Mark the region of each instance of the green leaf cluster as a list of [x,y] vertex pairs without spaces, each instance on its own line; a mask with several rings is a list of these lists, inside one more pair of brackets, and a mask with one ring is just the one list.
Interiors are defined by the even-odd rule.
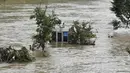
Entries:
[[110,23],[113,25],[113,29],[116,30],[120,27],[122,27],[120,25],[120,21],[116,20],[114,20]]
[[92,33],[91,29],[92,30],[91,24],[90,26],[90,22],[82,22],[80,25],[79,21],[74,21],[72,26],[69,30],[69,43],[76,44],[81,43],[79,44],[83,44],[87,43],[86,40],[87,39],[88,39],[96,37],[96,35]]
[[10,46],[7,48],[0,48],[0,62],[5,62],[9,63],[16,62],[30,62],[34,60],[34,59],[29,53],[29,52],[26,47],[22,47],[21,50],[17,50],[13,48]]

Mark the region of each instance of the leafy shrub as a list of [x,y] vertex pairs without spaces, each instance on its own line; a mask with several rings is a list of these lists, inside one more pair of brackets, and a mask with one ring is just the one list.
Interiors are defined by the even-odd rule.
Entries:
[[34,58],[31,57],[28,51],[25,47],[22,47],[21,50],[16,50],[10,47],[8,48],[0,48],[0,61],[3,62],[9,62],[7,63],[16,62],[28,62],[33,61]]
[[113,25],[113,29],[115,30],[119,28],[120,26],[120,21],[116,20],[114,20],[110,23]]
[[96,36],[97,35],[93,34],[92,30],[91,32],[92,28],[89,22],[82,22],[81,25],[78,21],[74,21],[72,26],[69,30],[69,40],[68,38],[69,42],[69,43],[74,44],[91,44],[91,43],[87,41],[91,39],[91,38],[95,38]]

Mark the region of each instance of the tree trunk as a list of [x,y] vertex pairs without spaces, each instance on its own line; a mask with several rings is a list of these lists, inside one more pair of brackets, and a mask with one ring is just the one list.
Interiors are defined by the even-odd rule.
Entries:
[[42,51],[44,51],[45,47],[45,44],[42,44],[41,47],[42,47]]
[[129,25],[129,21],[127,21],[127,22],[126,28],[130,28],[127,26]]
[[126,21],[126,28],[128,28],[129,22],[130,21]]
[[128,19],[127,22],[126,28],[129,28],[129,17],[126,18]]

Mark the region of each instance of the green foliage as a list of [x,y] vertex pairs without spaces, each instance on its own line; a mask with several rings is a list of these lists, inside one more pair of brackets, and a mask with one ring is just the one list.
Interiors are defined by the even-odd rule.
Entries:
[[114,20],[110,23],[113,25],[113,29],[115,30],[119,28],[120,26],[120,21],[116,20]]
[[16,60],[15,58],[16,62],[28,62],[33,60],[33,59],[30,55],[27,49],[25,48],[27,47],[22,47],[21,50],[16,50],[15,52],[15,56]]
[[53,14],[47,14],[47,5],[45,9],[46,10],[42,10],[40,7],[36,7],[34,11],[34,15],[30,16],[31,19],[35,18],[37,26],[36,32],[38,33],[32,37],[34,38],[32,39],[35,39],[35,44],[39,44],[38,45],[37,47],[39,47],[37,48],[42,47],[43,51],[45,47],[45,43],[51,39],[51,34],[53,30],[55,27],[55,25],[60,25],[61,23],[61,21],[54,12],[53,10],[52,13]]
[[27,49],[25,48],[27,47],[22,47],[21,50],[16,50],[12,48],[11,49],[11,45],[9,48],[0,48],[0,62],[9,62],[7,63],[16,62],[28,62],[33,61],[33,59],[30,55]]
[[120,20],[125,24],[126,24],[126,27],[128,27],[130,19],[130,0],[113,0],[113,2],[111,2],[113,6],[111,9],[111,11],[113,11]]
[[74,21],[72,26],[69,30],[69,43],[76,44],[80,43],[81,44],[87,44],[85,43],[89,44],[90,43],[86,42],[86,39],[88,39],[96,37],[96,35],[92,33],[91,29],[92,31],[92,28],[90,24],[89,26],[89,22],[82,22],[81,25],[78,21]]

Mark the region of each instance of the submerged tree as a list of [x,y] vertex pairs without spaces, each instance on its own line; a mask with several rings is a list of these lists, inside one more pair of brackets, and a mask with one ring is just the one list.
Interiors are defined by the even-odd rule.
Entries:
[[81,25],[78,21],[74,21],[72,26],[69,30],[69,43],[76,44],[89,44],[87,45],[92,44],[89,40],[92,38],[96,37],[96,35],[92,33],[91,29],[92,31],[92,28],[90,24],[89,26],[89,22],[82,22]]
[[120,20],[125,24],[126,24],[127,29],[128,28],[130,19],[130,0],[113,0],[113,2],[111,2],[113,6],[112,8],[111,6],[111,11],[113,11]]
[[36,32],[38,33],[32,37],[34,38],[32,39],[35,39],[35,44],[37,44],[37,46],[35,47],[40,48],[41,47],[44,52],[45,44],[45,43],[51,39],[51,34],[53,30],[55,27],[55,25],[60,25],[61,23],[61,21],[54,12],[53,10],[52,13],[53,14],[47,14],[47,5],[45,9],[46,10],[42,10],[40,7],[36,7],[34,11],[34,16],[33,14],[30,18],[32,19],[35,18],[37,26]]

